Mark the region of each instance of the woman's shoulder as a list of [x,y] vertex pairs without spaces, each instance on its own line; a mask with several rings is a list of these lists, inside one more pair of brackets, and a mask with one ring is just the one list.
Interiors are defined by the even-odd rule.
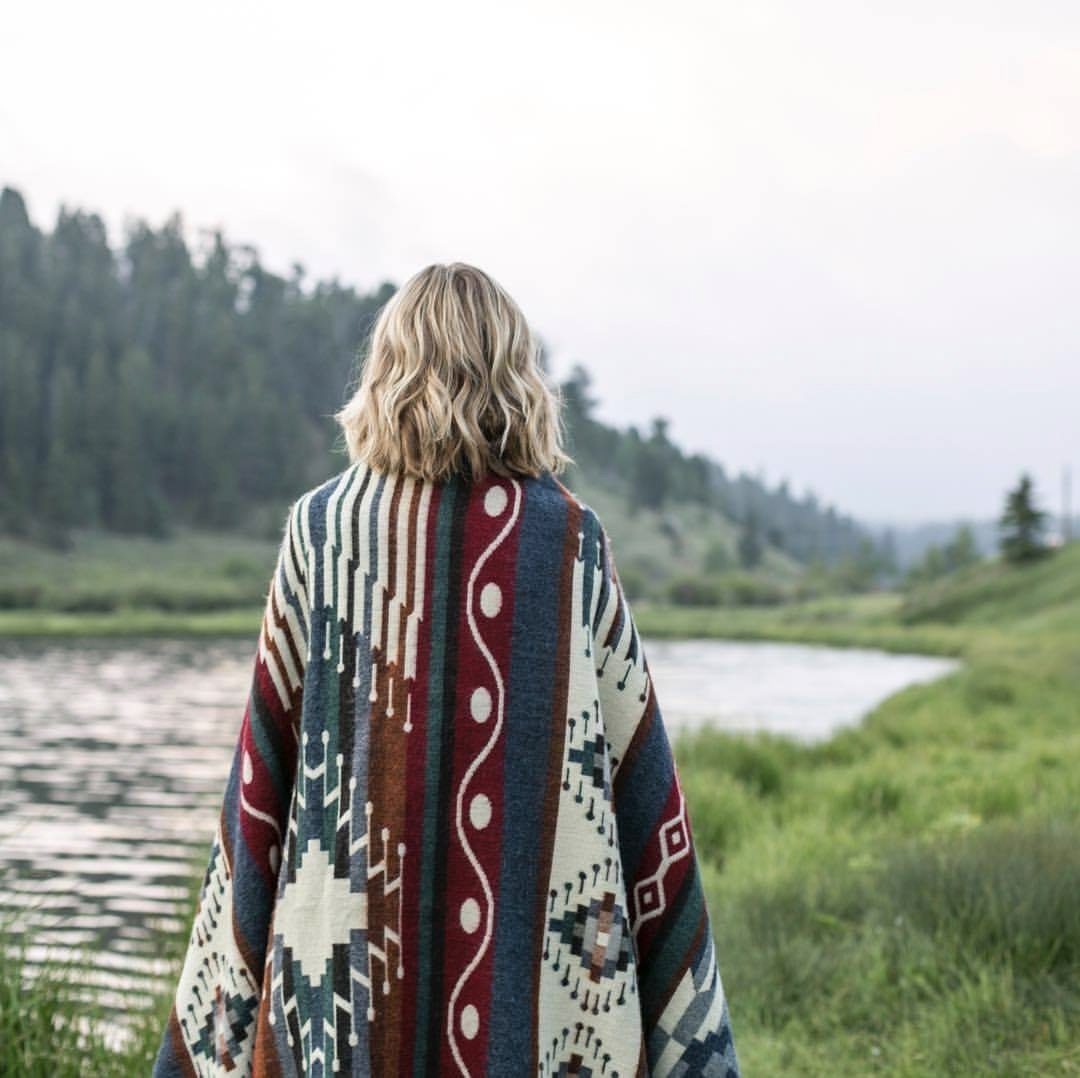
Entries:
[[545,471],[536,477],[531,477],[525,480],[529,492],[535,500],[547,503],[554,513],[564,518],[568,510],[576,514],[579,521],[579,528],[588,535],[597,534],[604,530],[598,514],[592,506],[564,481],[551,471]]
[[[522,490],[522,508],[528,507],[527,517],[535,524],[545,520],[564,527],[569,513],[576,517],[579,529],[590,538],[598,537],[605,531],[598,513],[591,504],[554,472],[546,470],[535,476],[528,475],[512,477]],[[289,516],[311,521],[313,515],[321,517],[332,507],[332,503],[351,500],[372,483],[378,484],[391,478],[361,461],[355,461],[323,480],[301,491],[291,502]],[[508,482],[504,477],[490,475],[472,484],[483,494],[492,484]]]

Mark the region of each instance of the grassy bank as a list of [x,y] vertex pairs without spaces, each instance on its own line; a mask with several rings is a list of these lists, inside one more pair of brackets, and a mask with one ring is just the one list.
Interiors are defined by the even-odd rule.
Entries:
[[873,645],[960,655],[965,667],[940,682],[907,688],[882,704],[864,723],[816,746],[706,732],[681,738],[675,746],[706,882],[740,1055],[748,1074],[1035,1075],[1080,1073],[1080,624],[1080,543],[1024,571],[989,565],[900,604],[835,604],[809,615],[659,611],[639,619],[643,633],[665,631]]
[[71,549],[59,552],[7,536],[0,536],[0,635],[123,635],[255,632],[277,551],[278,540],[182,529],[167,540],[113,535],[94,531],[74,532]]
[[105,613],[74,613],[43,610],[0,610],[0,637],[37,637],[41,638],[187,636],[245,636],[255,640],[264,608],[260,605],[203,613],[174,613],[134,608],[121,608]]

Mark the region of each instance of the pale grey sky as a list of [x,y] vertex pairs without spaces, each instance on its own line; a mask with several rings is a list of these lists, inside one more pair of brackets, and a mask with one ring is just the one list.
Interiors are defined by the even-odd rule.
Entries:
[[1080,458],[1080,5],[1023,0],[667,2],[421,3],[187,3],[180,7],[102,0],[92,5],[38,0],[7,11],[0,51],[0,180],[24,191],[36,222],[50,228],[61,201],[103,213],[115,243],[125,214],[160,222],[179,208],[191,237],[208,225],[260,248],[266,265],[283,273],[296,258],[314,275],[365,286],[404,278],[430,261],[460,259],[480,264],[510,289],[552,348],[557,376],[579,360],[593,372],[604,418],[623,424],[665,415],[681,445],[820,497],[865,519],[915,520],[994,513],[1021,469],[1031,469],[1047,506],[1057,508],[1061,465]]

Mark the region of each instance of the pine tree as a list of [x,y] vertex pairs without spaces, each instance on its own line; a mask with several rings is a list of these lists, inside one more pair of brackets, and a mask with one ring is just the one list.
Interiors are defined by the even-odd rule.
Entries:
[[943,554],[947,571],[958,570],[974,564],[980,559],[971,526],[962,523],[956,530],[952,538],[943,549]]
[[764,544],[757,514],[752,507],[748,512],[738,540],[738,553],[740,562],[744,568],[751,569],[757,566],[760,562],[764,553]]
[[1029,562],[1047,554],[1048,548],[1042,543],[1042,535],[1048,514],[1035,506],[1033,482],[1026,473],[1021,476],[1017,487],[1007,493],[1004,511],[999,521],[1000,549],[1005,560],[1014,564]]

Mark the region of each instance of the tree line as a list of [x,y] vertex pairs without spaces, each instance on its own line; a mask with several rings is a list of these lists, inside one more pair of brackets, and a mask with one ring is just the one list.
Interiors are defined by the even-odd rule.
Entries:
[[[0,194],[0,531],[62,545],[74,527],[166,537],[178,523],[225,529],[242,528],[256,506],[280,503],[344,466],[343,445],[332,415],[355,383],[358,356],[379,310],[396,288],[389,280],[365,293],[334,280],[308,283],[300,263],[285,277],[263,267],[257,248],[229,242],[220,230],[204,230],[190,246],[178,213],[157,229],[142,220],[129,221],[115,250],[99,214],[63,207],[51,232],[34,226],[21,193],[6,186]],[[739,558],[751,568],[770,544],[805,562],[879,555],[864,528],[810,494],[796,499],[785,481],[774,489],[748,474],[729,475],[721,464],[701,454],[686,454],[670,439],[667,419],[656,417],[648,430],[616,428],[597,420],[589,373],[579,364],[561,384],[567,440],[581,472],[624,491],[629,506],[660,511],[677,502],[695,502],[724,513],[740,526]]]

